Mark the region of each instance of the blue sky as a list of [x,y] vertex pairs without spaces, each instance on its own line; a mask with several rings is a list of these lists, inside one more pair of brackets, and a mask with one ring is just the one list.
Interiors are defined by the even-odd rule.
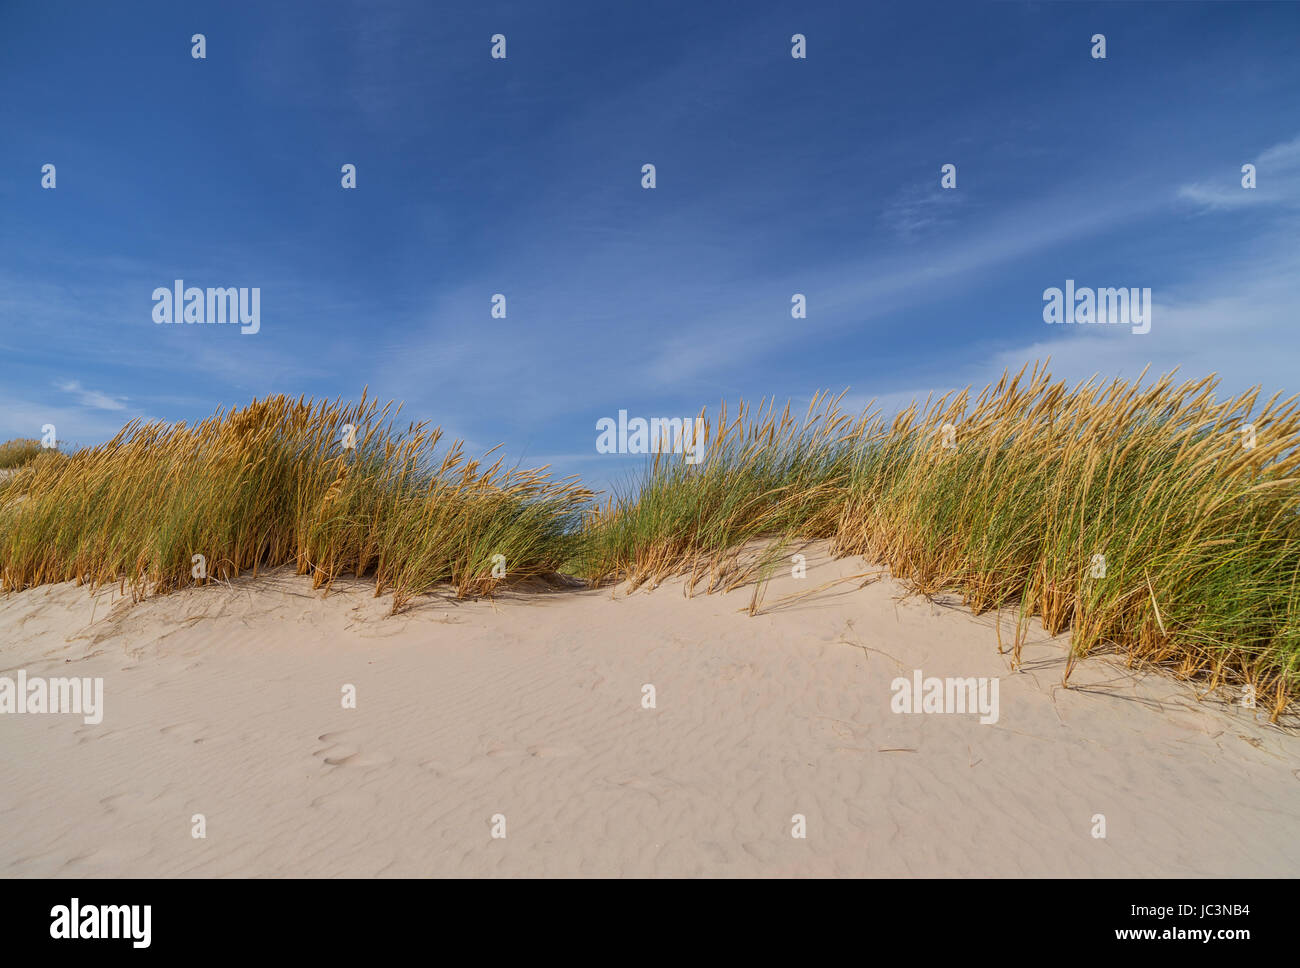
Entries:
[[[388,3],[43,3],[7,0],[0,7],[0,438],[36,435],[49,422],[68,445],[98,443],[132,417],[189,421],[267,393],[356,398],[364,385],[480,451],[501,443],[510,457],[580,475],[599,488],[620,480],[641,460],[594,452],[600,417],[684,415],[737,398],[805,401],[820,388],[890,405],[991,378],[1049,354],[1058,377],[1135,376],[1144,367],[1222,374],[1227,388],[1300,389],[1300,3]],[[261,288],[261,330],[154,325],[152,292],[180,278],[188,285]],[[1044,324],[1043,291],[1071,279],[1081,285],[1151,288],[1152,331]],[[940,188],[941,165],[957,165],[957,189]],[[790,318],[794,292],[808,297],[808,318]],[[790,57],[792,33],[807,36],[807,59]],[[357,189],[340,187],[342,164],[357,165]],[[492,294],[506,294],[507,318],[490,318]],[[1240,187],[1244,163],[1257,165],[1258,188]],[[507,36],[507,58],[489,57],[494,33]],[[207,59],[191,58],[192,34],[206,35]],[[1107,59],[1091,57],[1092,34],[1106,34]],[[57,188],[41,188],[43,164],[56,164]],[[644,163],[656,165],[657,188],[640,187]]]

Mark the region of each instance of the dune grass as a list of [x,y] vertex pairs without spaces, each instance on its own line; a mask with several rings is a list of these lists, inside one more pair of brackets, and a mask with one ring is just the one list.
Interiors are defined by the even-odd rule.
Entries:
[[[743,403],[731,418],[724,403],[715,422],[706,419],[707,458],[695,465],[658,453],[630,498],[610,499],[604,507],[588,516],[575,569],[588,581],[597,585],[614,579],[627,580],[633,589],[647,582],[652,587],[671,576],[689,574],[688,591],[703,583],[706,591],[729,590],[745,583],[780,559],[789,540],[830,535],[837,515],[836,496],[842,493],[853,464],[852,442],[859,440],[866,429],[866,417],[853,418],[838,411],[835,401],[818,395],[801,421],[792,416],[788,404],[778,417],[770,401],[752,411]],[[764,545],[756,554],[745,554],[756,541]]]
[[13,469],[28,463],[40,455],[42,448],[39,440],[20,438],[0,443],[0,470]]
[[[377,593],[392,591],[394,612],[432,585],[450,583],[461,596],[489,591],[503,579],[494,573],[495,555],[502,555],[507,576],[514,579],[550,573],[572,552],[577,514],[591,495],[571,480],[552,481],[541,471],[506,469],[500,459],[488,467],[466,459],[459,443],[439,452],[440,431],[415,423],[396,433],[389,413],[364,397],[359,404],[295,402],[280,395],[216,415],[193,426],[131,423],[108,443],[71,454],[58,464],[34,462],[7,482],[0,494],[0,582],[5,590],[70,580],[95,586],[119,582],[136,596],[289,563],[320,587],[342,574],[373,575]],[[344,446],[347,424],[357,429],[353,447]]]
[[[657,460],[636,492],[610,502],[587,520],[580,571],[591,582],[657,583],[671,576],[686,576],[688,590],[704,579],[709,591],[763,579],[799,539],[829,538],[836,555],[858,554],[884,565],[923,594],[957,591],[976,612],[1015,605],[1019,617],[1006,645],[1018,663],[1027,619],[1037,615],[1051,633],[1072,629],[1071,662],[1097,651],[1118,651],[1134,662],[1156,663],[1180,676],[1255,688],[1259,704],[1278,715],[1300,692],[1300,453],[1300,419],[1295,400],[1259,402],[1257,391],[1219,401],[1213,377],[1193,382],[1086,382],[1070,389],[1037,367],[987,388],[972,402],[968,391],[912,406],[885,422],[877,412],[854,417],[839,412],[837,399],[817,399],[802,423],[760,412],[748,422],[719,415],[705,461],[695,466]],[[738,548],[764,539],[768,553],[742,556]]]
[[[578,481],[466,459],[459,443],[440,450],[440,431],[418,423],[396,432],[391,405],[303,402],[276,396],[189,426],[132,423],[108,443],[65,456],[38,455],[0,485],[0,585],[9,591],[64,580],[129,586],[134,596],[289,563],[321,588],[345,573],[373,578],[376,594],[392,591],[394,612],[434,586],[449,585],[461,596],[488,594],[503,582],[568,570],[594,586],[627,580],[631,589],[685,575],[687,593],[722,591],[753,584],[752,615],[766,581],[799,541],[828,538],[836,555],[863,555],[926,594],[958,592],[975,612],[1010,608],[1016,617],[1003,645],[1018,663],[1029,617],[1037,616],[1050,632],[1072,631],[1070,668],[1083,655],[1108,650],[1214,686],[1250,686],[1275,718],[1300,695],[1300,416],[1295,399],[1260,401],[1258,391],[1219,400],[1216,380],[1058,383],[1037,365],[971,396],[969,391],[914,405],[886,420],[878,411],[842,413],[840,397],[818,396],[800,418],[769,403],[707,420],[707,452],[701,464],[663,455],[650,462],[637,486],[597,507]],[[355,448],[340,443],[348,424],[357,428]],[[194,578],[196,554],[205,556],[207,578]]]

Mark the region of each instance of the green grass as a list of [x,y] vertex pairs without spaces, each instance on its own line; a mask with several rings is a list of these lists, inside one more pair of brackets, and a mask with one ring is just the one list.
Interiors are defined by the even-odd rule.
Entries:
[[[493,574],[493,554],[503,554],[509,579],[550,573],[572,552],[579,510],[591,495],[571,481],[552,482],[544,474],[466,460],[458,444],[439,451],[440,432],[417,423],[395,432],[388,413],[363,397],[361,404],[313,403],[275,397],[215,416],[194,426],[132,423],[108,443],[73,454],[56,463],[35,461],[0,489],[0,582],[5,590],[70,580],[97,585],[121,581],[136,597],[194,583],[195,554],[205,557],[206,580],[231,578],[249,570],[291,564],[320,588],[341,574],[374,575],[377,592],[392,591],[395,611],[436,583],[451,582],[462,596],[490,591],[502,580]],[[344,427],[358,427],[355,448],[342,447]]]
[[[1212,378],[1175,386],[1170,376],[1150,385],[1090,382],[1070,389],[1036,369],[987,388],[973,403],[967,392],[908,409],[887,423],[876,414],[846,418],[831,401],[816,405],[802,423],[761,414],[743,427],[720,416],[707,460],[698,468],[660,461],[649,468],[639,488],[587,519],[580,572],[591,581],[659,582],[673,575],[707,581],[709,591],[759,580],[797,539],[829,538],[837,555],[859,554],[880,563],[924,594],[957,590],[975,611],[1014,606],[1020,615],[1007,646],[1018,662],[1027,618],[1037,615],[1050,632],[1073,630],[1069,673],[1080,656],[1108,650],[1212,685],[1250,685],[1275,716],[1300,693],[1300,482],[1296,477],[1300,423],[1294,399],[1259,406],[1257,392],[1219,401]],[[773,552],[756,557],[736,555],[738,547],[762,540]],[[1256,446],[1245,449],[1241,426],[1255,424]],[[1104,556],[1105,577],[1091,577],[1096,555]],[[944,447],[944,425],[952,425],[953,447]]]

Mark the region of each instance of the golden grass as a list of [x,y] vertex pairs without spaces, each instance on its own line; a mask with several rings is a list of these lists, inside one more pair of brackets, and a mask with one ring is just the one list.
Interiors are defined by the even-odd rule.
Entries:
[[[393,591],[395,611],[432,585],[449,582],[461,596],[490,591],[504,579],[493,574],[494,555],[503,555],[507,580],[551,573],[571,551],[574,516],[591,495],[571,480],[549,481],[543,471],[506,469],[500,459],[488,467],[465,457],[459,443],[437,454],[441,431],[417,423],[395,434],[388,412],[363,396],[361,404],[314,403],[277,396],[216,415],[194,426],[131,423],[108,443],[71,454],[57,464],[37,461],[22,470],[0,490],[0,588],[16,589],[69,579],[94,585],[119,582],[135,596],[290,563],[319,587],[346,573],[374,575],[376,592]],[[355,448],[342,447],[344,426],[356,426]],[[194,578],[195,554],[206,559],[206,578]]]
[[39,440],[21,438],[10,440],[0,444],[0,470],[13,469],[28,463],[37,457],[43,451]]
[[[969,390],[908,408],[887,422],[877,413],[843,415],[836,399],[817,398],[803,421],[765,411],[709,423],[709,455],[698,467],[656,460],[636,493],[611,502],[587,520],[581,571],[590,580],[656,584],[673,575],[687,576],[687,588],[725,589],[769,576],[797,539],[830,538],[837,555],[863,554],[926,595],[955,589],[976,612],[1016,605],[1019,617],[1009,648],[1018,662],[1027,618],[1038,615],[1050,633],[1073,629],[1070,669],[1080,655],[1111,650],[1209,684],[1249,685],[1275,718],[1295,697],[1300,686],[1300,514],[1300,420],[1295,397],[1260,404],[1258,390],[1220,401],[1214,377],[1176,384],[1171,374],[1153,383],[1089,380],[1070,389],[1037,366],[984,389],[972,402]],[[766,556],[736,553],[761,538],[769,542]],[[1246,423],[1254,424],[1254,447],[1247,448]],[[1092,576],[1101,555],[1105,577]]]

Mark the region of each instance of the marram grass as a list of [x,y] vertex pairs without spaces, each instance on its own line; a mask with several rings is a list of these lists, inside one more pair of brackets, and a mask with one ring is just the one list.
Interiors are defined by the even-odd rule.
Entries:
[[[923,594],[957,591],[976,612],[1014,605],[1020,615],[1006,645],[1018,662],[1027,618],[1038,615],[1050,633],[1073,630],[1069,671],[1080,656],[1103,651],[1124,653],[1131,663],[1155,663],[1183,677],[1253,688],[1259,705],[1277,716],[1300,694],[1300,421],[1295,398],[1260,403],[1258,390],[1220,401],[1214,377],[1175,385],[1172,375],[1149,384],[1088,381],[1070,389],[1037,367],[988,387],[973,402],[968,391],[910,407],[887,422],[877,414],[844,415],[830,398],[815,400],[802,422],[768,412],[710,424],[708,456],[697,466],[658,461],[649,468],[639,490],[591,514],[583,535],[581,574],[594,583],[626,578],[635,584],[686,575],[688,592],[703,581],[707,590],[758,582],[775,567],[789,567],[788,551],[796,540],[827,537],[837,555],[857,554],[884,565]],[[740,548],[766,538],[768,554],[738,555]]]
[[[1026,620],[1037,615],[1050,632],[1072,631],[1070,668],[1081,655],[1111,651],[1214,686],[1250,687],[1275,718],[1300,695],[1300,450],[1300,418],[1295,399],[1260,401],[1258,391],[1220,400],[1216,381],[1088,382],[1069,388],[1038,366],[986,388],[912,406],[887,421],[878,412],[842,413],[839,398],[817,397],[802,416],[767,405],[706,420],[709,449],[699,465],[664,455],[651,462],[635,490],[597,507],[577,481],[466,460],[459,443],[439,452],[440,432],[418,423],[396,433],[387,407],[269,398],[190,426],[133,423],[104,445],[64,456],[39,455],[0,485],[0,583],[9,591],[55,581],[122,582],[137,595],[192,584],[193,554],[205,554],[208,575],[219,579],[290,562],[319,587],[346,573],[373,577],[377,593],[392,591],[395,611],[434,586],[450,584],[461,596],[490,593],[502,580],[493,564],[502,560],[511,580],[566,570],[596,585],[625,580],[634,588],[685,575],[687,593],[754,586],[751,614],[757,610],[765,580],[802,540],[828,538],[837,555],[863,554],[926,595],[956,590],[976,612],[1012,607],[1019,617],[1004,644],[1018,662]],[[346,423],[358,428],[354,450],[340,445]]]
[[40,455],[42,448],[39,440],[32,439],[13,439],[0,444],[0,470],[13,469],[28,463]]
[[[553,572],[573,548],[576,515],[591,495],[571,481],[550,481],[542,471],[522,471],[466,460],[458,443],[439,453],[440,432],[417,423],[395,433],[388,412],[363,396],[361,404],[295,402],[280,395],[216,415],[194,426],[131,423],[109,442],[53,462],[34,461],[0,487],[0,582],[6,590],[68,580],[92,584],[123,583],[136,597],[193,583],[199,554],[207,581],[291,563],[318,588],[344,573],[373,574],[377,593],[392,591],[395,611],[433,585],[450,582],[460,595],[488,592],[502,580],[494,575],[494,555],[501,555],[513,579]],[[346,425],[356,428],[355,446],[343,447]]]

